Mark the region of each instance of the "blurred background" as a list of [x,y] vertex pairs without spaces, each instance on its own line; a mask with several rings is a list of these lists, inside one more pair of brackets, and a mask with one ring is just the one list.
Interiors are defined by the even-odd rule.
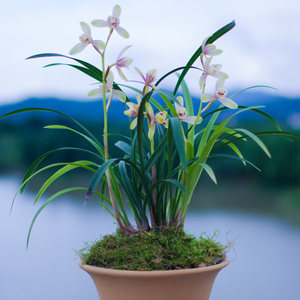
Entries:
[[[274,117],[284,129],[300,134],[300,115],[299,54],[300,2],[291,0],[213,1],[208,2],[192,0],[183,3],[171,1],[90,1],[60,1],[14,0],[1,4],[0,32],[2,39],[0,50],[1,58],[0,64],[1,70],[0,116],[15,109],[30,107],[41,107],[59,110],[80,121],[100,138],[102,131],[101,102],[86,97],[95,82],[81,73],[64,66],[41,69],[49,63],[70,61],[58,59],[24,60],[31,55],[44,52],[68,54],[82,33],[79,23],[109,16],[115,3],[122,7],[121,24],[130,34],[128,41],[114,34],[107,54],[107,62],[114,62],[122,48],[133,45],[125,55],[134,58],[131,68],[125,71],[128,79],[140,80],[133,67],[136,66],[144,72],[156,67],[159,77],[174,68],[184,65],[206,37],[234,19],[238,25],[214,44],[225,52],[214,59],[230,77],[226,85],[229,96],[242,89],[254,85],[271,85],[278,90],[260,89],[250,90],[238,95],[234,100],[241,105],[265,105],[264,111]],[[228,254],[232,260],[232,264],[219,275],[211,299],[251,300],[256,299],[300,299],[297,290],[300,242],[300,140],[271,136],[262,138],[272,153],[271,161],[254,143],[240,143],[242,154],[261,169],[261,173],[249,166],[244,168],[240,162],[217,158],[211,163],[219,182],[215,186],[204,174],[193,198],[186,228],[188,232],[197,235],[219,229],[221,242],[236,241],[234,248]],[[69,124],[66,120],[50,113],[34,113],[18,115],[0,120],[0,231],[2,266],[0,274],[0,299],[12,300],[17,299],[60,299],[98,299],[90,279],[77,266],[77,259],[73,249],[80,249],[85,241],[91,241],[115,230],[116,225],[94,200],[83,207],[84,194],[75,194],[57,199],[42,213],[33,230],[30,247],[26,252],[26,234],[36,207],[32,208],[34,195],[46,177],[33,181],[24,195],[18,197],[13,212],[9,214],[11,201],[28,167],[41,154],[55,148],[68,146],[87,147],[85,141],[72,134],[42,128],[48,124]],[[128,121],[123,114],[124,108],[120,102],[114,100],[109,111],[110,132],[128,134]],[[247,113],[230,124],[236,127],[245,127],[253,131],[274,129],[262,116]],[[69,175],[52,186],[40,204],[61,187],[89,184],[89,174],[83,172]],[[190,87],[195,105],[200,101],[199,72],[191,71],[186,79]],[[76,57],[99,66],[100,59],[90,46]],[[52,161],[72,161],[81,157],[65,151],[51,156]],[[92,28],[93,38],[105,40],[108,29]],[[176,76],[165,81],[164,88],[171,89],[176,80]],[[116,73],[116,82],[122,82]],[[130,99],[136,96],[128,91]]]

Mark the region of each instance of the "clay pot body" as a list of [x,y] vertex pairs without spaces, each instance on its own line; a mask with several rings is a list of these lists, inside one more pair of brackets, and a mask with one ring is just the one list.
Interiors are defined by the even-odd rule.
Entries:
[[87,265],[80,265],[80,267],[88,273],[92,278],[96,286],[99,296],[101,300],[190,300],[209,300],[209,298],[214,281],[219,271],[230,263],[226,260],[217,265],[192,269],[175,270],[165,271],[131,271],[108,269],[95,267]]

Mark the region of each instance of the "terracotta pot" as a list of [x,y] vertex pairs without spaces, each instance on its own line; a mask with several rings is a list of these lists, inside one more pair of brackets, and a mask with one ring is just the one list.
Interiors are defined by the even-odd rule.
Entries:
[[132,271],[108,269],[85,265],[80,264],[80,267],[88,273],[92,278],[96,286],[99,296],[101,300],[190,300],[208,300],[210,295],[213,284],[217,274],[223,268],[229,264],[229,259],[217,265],[192,269],[175,270],[165,271]]

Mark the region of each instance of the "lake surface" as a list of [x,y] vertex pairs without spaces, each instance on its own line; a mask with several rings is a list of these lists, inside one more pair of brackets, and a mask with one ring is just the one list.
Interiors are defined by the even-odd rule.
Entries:
[[[14,179],[0,178],[0,246],[1,265],[0,278],[0,300],[97,300],[98,296],[92,281],[87,274],[78,267],[78,261],[73,250],[82,248],[84,241],[93,241],[102,235],[114,232],[115,224],[111,217],[97,205],[92,202],[83,207],[82,203],[69,198],[58,199],[52,203],[42,212],[33,229],[29,248],[26,252],[26,237],[31,220],[37,207],[33,207],[33,195],[29,193],[18,197],[12,215],[9,214],[11,200],[18,187],[18,182]],[[251,214],[231,213],[219,211],[210,212],[192,212],[187,216],[186,231],[195,235],[199,235],[204,231],[211,234],[215,229],[219,229],[221,233],[219,238],[221,242],[236,240],[235,248],[227,254],[231,260],[230,265],[220,272],[216,280],[210,300],[300,300],[299,288],[300,252],[300,229],[273,218]]]

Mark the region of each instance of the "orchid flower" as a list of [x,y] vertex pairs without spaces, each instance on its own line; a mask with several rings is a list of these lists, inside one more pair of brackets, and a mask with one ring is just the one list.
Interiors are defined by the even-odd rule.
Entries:
[[119,26],[120,22],[121,7],[119,5],[115,5],[113,8],[113,10],[112,15],[108,17],[106,21],[104,20],[98,19],[91,22],[93,26],[98,27],[107,27],[113,30],[115,29],[118,33],[118,34],[124,38],[128,38],[129,36],[129,34],[123,27]]
[[188,116],[187,111],[187,110],[184,106],[184,101],[182,96],[179,96],[176,98],[178,102],[175,102],[175,108],[179,118],[182,121],[191,124],[195,124],[196,120],[198,125],[202,120],[202,118],[201,117],[193,116]]
[[208,76],[211,76],[215,78],[219,78],[224,77],[226,80],[228,77],[229,76],[225,73],[220,71],[220,70],[222,66],[221,64],[214,64],[210,65],[210,63],[212,59],[212,57],[208,58],[207,58],[205,62],[201,61],[203,65],[204,71],[201,76],[199,82],[200,88],[202,91],[205,85]]
[[121,69],[124,68],[128,68],[128,66],[132,63],[132,59],[127,57],[122,57],[122,56],[127,49],[132,46],[128,46],[121,50],[121,51],[118,56],[117,59],[116,63],[114,64],[116,67],[118,73],[123,80],[127,81],[127,79]]
[[129,108],[128,110],[124,111],[124,114],[131,117],[135,117],[135,119],[131,122],[130,126],[130,130],[132,130],[136,127],[137,123],[137,119],[139,108],[141,103],[141,99],[139,95],[136,96],[137,102],[137,104],[132,102],[126,102],[126,104]]
[[147,92],[149,86],[153,88],[155,88],[156,87],[152,84],[156,81],[156,69],[152,69],[147,72],[145,77],[143,74],[136,66],[135,68],[136,70],[141,77],[142,77],[143,81],[145,84],[143,91],[143,93]]
[[212,44],[206,44],[206,43],[209,38],[208,36],[202,43],[202,54],[206,56],[208,56],[206,55],[213,56],[220,55],[223,51],[220,49],[216,49],[216,46]]
[[105,48],[105,44],[103,41],[99,40],[93,40],[92,36],[91,35],[91,31],[90,26],[86,23],[85,22],[81,22],[80,25],[84,33],[79,37],[80,43],[76,44],[70,51],[70,55],[74,55],[79,53],[80,52],[90,44],[92,44],[95,49],[99,52],[100,52],[100,50]]
[[201,97],[201,101],[205,103],[206,102],[211,102],[217,100],[218,100],[225,106],[231,109],[235,109],[238,108],[238,105],[232,100],[228,98],[226,98],[227,92],[227,90],[223,88],[226,77],[221,77],[217,80],[216,84],[215,93],[213,94],[205,94]]
[[[124,102],[126,101],[126,96],[123,92],[119,90],[113,89],[114,76],[112,72],[110,70],[106,79],[105,90],[106,93],[110,93],[112,95],[111,96],[107,104],[107,109],[109,108],[111,101],[112,98],[114,97]],[[99,88],[91,90],[88,94],[89,97],[101,97],[103,94],[103,84],[99,86]]]
[[165,126],[166,127],[168,127],[167,116],[167,112],[165,111],[161,111],[156,114],[154,114],[152,106],[148,103],[147,102],[146,106],[148,121],[149,128],[148,133],[148,137],[151,141],[152,140],[155,132],[155,128],[156,124],[161,124]]

